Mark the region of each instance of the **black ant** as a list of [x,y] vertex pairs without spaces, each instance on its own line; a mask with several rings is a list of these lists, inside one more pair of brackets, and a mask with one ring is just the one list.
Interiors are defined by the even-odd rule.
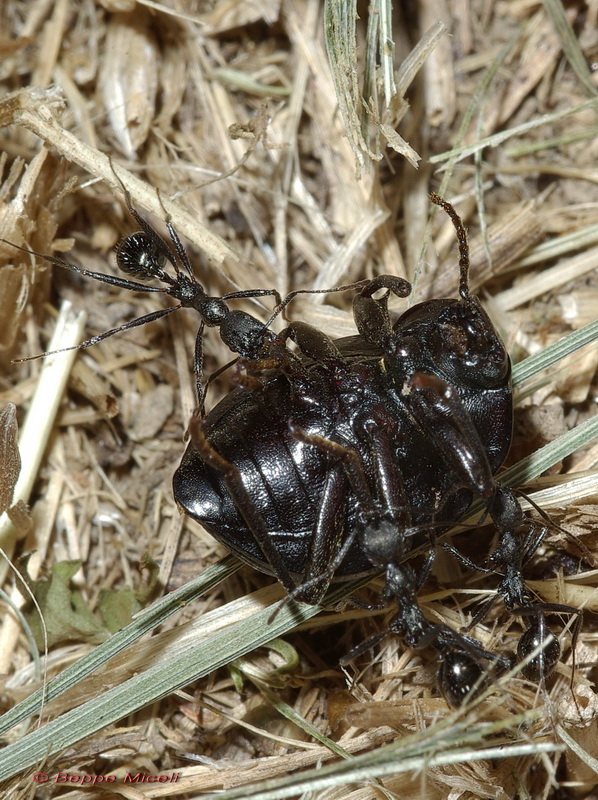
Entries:
[[[133,329],[163,318],[181,308],[192,308],[199,314],[200,322],[195,342],[193,365],[198,406],[203,413],[204,404],[203,369],[203,336],[205,327],[217,327],[222,342],[238,357],[217,372],[222,371],[241,359],[245,370],[257,372],[264,366],[273,367],[292,363],[293,357],[285,345],[287,339],[292,338],[309,352],[309,333],[302,345],[302,323],[291,323],[282,336],[274,333],[269,327],[286,308],[295,296],[305,293],[324,293],[341,292],[371,283],[364,281],[324,290],[295,290],[282,299],[276,289],[257,289],[236,291],[219,296],[210,296],[196,278],[185,249],[171,221],[167,218],[166,225],[170,239],[169,244],[133,207],[129,193],[113,167],[113,172],[122,187],[127,210],[141,229],[122,239],[116,248],[116,265],[123,273],[145,280],[156,280],[166,285],[161,288],[132,280],[89,270],[54,256],[43,254],[2,239],[4,243],[56,265],[109,285],[137,292],[165,294],[179,302],[175,305],[154,311],[90,338],[78,345],[57,351],[86,349],[118,333]],[[232,300],[257,298],[272,296],[277,304],[266,324],[248,313],[240,310],[231,310],[227,303]],[[49,355],[43,354],[17,359],[14,362],[23,362]],[[164,269],[169,263],[174,271],[174,276]]]
[[[549,525],[554,525],[545,513],[528,497],[523,495],[545,520],[545,524],[539,526],[527,518],[523,512],[514,491],[499,486],[488,510],[498,530],[498,544],[483,566],[477,565],[449,544],[443,546],[465,566],[479,572],[497,574],[501,576],[496,592],[476,613],[465,630],[470,630],[487,616],[498,597],[502,597],[507,611],[523,618],[526,629],[519,640],[517,649],[518,659],[527,661],[522,670],[524,676],[533,681],[545,680],[552,674],[560,658],[561,652],[560,645],[547,626],[546,615],[572,615],[575,619],[572,628],[572,647],[574,651],[582,624],[583,614],[582,610],[563,604],[542,602],[535,599],[523,581],[523,569],[537,551],[546,535]],[[532,654],[544,645],[536,654]]]
[[[359,539],[363,552],[375,567],[385,569],[385,583],[381,598],[396,605],[399,610],[385,630],[359,645],[340,661],[344,666],[388,635],[395,634],[402,638],[407,646],[415,650],[430,648],[437,651],[440,661],[437,677],[438,687],[449,704],[457,708],[467,699],[473,698],[485,685],[489,670],[501,672],[509,668],[510,659],[485,650],[477,640],[457,632],[445,624],[433,623],[426,618],[417,599],[417,594],[428,578],[435,558],[435,538],[432,525],[428,536],[429,542],[428,553],[418,572],[407,559],[420,531],[414,528],[411,510],[404,506],[400,508],[391,504],[382,510],[373,497],[364,470],[354,451],[318,436],[310,436],[295,427],[294,434],[300,441],[313,446],[342,462],[360,509],[360,523],[354,535]],[[379,463],[379,483],[385,486],[387,492],[405,501],[405,488],[398,472],[388,463]],[[343,545],[346,550],[349,546],[348,539]]]

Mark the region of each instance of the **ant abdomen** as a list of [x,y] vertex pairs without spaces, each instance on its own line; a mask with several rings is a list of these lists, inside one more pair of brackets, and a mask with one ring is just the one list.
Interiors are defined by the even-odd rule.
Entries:
[[547,626],[544,618],[541,614],[537,619],[532,622],[520,638],[517,649],[518,659],[523,660],[530,656],[538,647],[543,646],[542,650],[529,661],[522,669],[522,673],[528,680],[537,681],[545,680],[551,675],[559,661],[561,653],[561,649],[558,641]]
[[441,663],[437,675],[437,684],[441,693],[449,705],[455,708],[460,707],[469,695],[470,699],[475,693],[485,687],[485,682],[483,678],[484,670],[478,661],[466,652],[458,649],[445,651],[441,658]]
[[156,242],[143,231],[138,231],[124,238],[116,248],[116,259],[117,265],[122,272],[145,279],[162,279],[164,275],[163,269],[166,262],[166,257]]

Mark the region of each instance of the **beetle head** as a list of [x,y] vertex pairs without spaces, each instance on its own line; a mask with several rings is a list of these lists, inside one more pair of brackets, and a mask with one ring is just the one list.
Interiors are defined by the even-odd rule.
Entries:
[[448,299],[427,301],[414,306],[402,315],[393,327],[393,334],[387,342],[387,353],[391,357],[388,366],[396,359],[401,360],[407,359],[409,371],[429,372],[443,378],[452,385],[485,388],[491,388],[504,385],[508,381],[510,370],[510,360],[504,346],[489,317],[475,295],[463,300]]

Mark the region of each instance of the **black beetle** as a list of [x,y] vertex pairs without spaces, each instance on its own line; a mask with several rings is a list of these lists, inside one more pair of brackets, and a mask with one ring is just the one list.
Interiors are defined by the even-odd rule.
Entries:
[[[456,520],[468,509],[474,496],[492,497],[496,488],[493,477],[509,451],[512,429],[512,401],[509,356],[478,300],[468,294],[466,241],[462,238],[461,299],[432,300],[410,307],[391,328],[386,296],[379,301],[372,297],[381,287],[405,297],[410,285],[392,276],[379,276],[364,286],[354,300],[354,313],[359,335],[334,341],[303,323],[295,323],[280,336],[299,342],[301,359],[283,350],[258,389],[237,388],[224,398],[204,419],[195,418],[196,439],[190,443],[173,480],[177,503],[236,555],[260,569],[275,574],[290,591],[296,585],[285,577],[285,571],[304,588],[302,598],[315,602],[326,587],[318,586],[313,594],[304,587],[311,576],[327,574],[329,561],[356,526],[357,502],[340,457],[324,457],[318,447],[305,447],[305,436],[315,435],[354,452],[371,482],[370,491],[387,509],[404,508],[411,517],[410,528]],[[359,542],[355,541],[335,571],[335,578],[352,577],[373,569]],[[378,489],[373,478],[387,471],[393,474]],[[209,445],[197,449],[198,435]],[[273,558],[263,554],[273,546]]]
[[[500,543],[486,571],[511,568],[498,589],[508,607],[529,620],[519,647],[523,656],[547,636],[543,613],[575,611],[567,607],[533,604],[522,582],[521,568],[541,540],[522,540],[515,531],[524,520],[513,494],[493,479],[510,447],[512,420],[509,359],[497,334],[478,301],[468,293],[468,254],[465,230],[451,205],[436,196],[431,197],[453,218],[460,242],[460,299],[433,300],[413,306],[391,327],[387,306],[388,294],[408,295],[409,283],[389,275],[331,290],[360,288],[353,305],[359,335],[335,341],[300,321],[277,335],[268,326],[298,292],[281,299],[274,290],[256,289],[211,298],[195,279],[186,251],[168,220],[171,248],[135,210],[125,189],[126,206],[142,230],[126,237],[117,248],[117,266],[127,274],[162,281],[162,288],[89,271],[50,256],[41,256],[58,265],[125,289],[170,294],[179,304],[149,314],[94,337],[78,346],[85,348],[119,332],[160,318],[181,307],[191,307],[200,314],[194,361],[199,408],[191,423],[192,440],[174,477],[175,497],[179,505],[243,560],[278,577],[293,597],[318,603],[330,582],[386,569],[385,598],[396,602],[400,610],[388,628],[416,648],[431,646],[441,654],[440,685],[449,702],[458,703],[479,680],[485,660],[507,664],[482,648],[476,640],[425,620],[415,597],[432,563],[435,534],[466,512],[475,496],[482,498],[500,533]],[[203,419],[203,327],[217,327],[224,343],[240,357],[238,380],[252,388],[236,388]],[[278,306],[266,325],[245,312],[229,310],[229,299],[273,296]],[[413,548],[428,544],[430,554],[420,575],[402,561]],[[543,676],[553,668],[561,651],[553,646],[541,662]],[[298,343],[298,354],[287,348],[288,338]],[[176,271],[174,279],[164,268],[168,261]],[[381,289],[388,290],[381,300],[372,296]]]
[[[480,302],[468,292],[468,250],[465,230],[451,205],[433,194],[432,200],[450,213],[458,233],[460,248],[460,299],[434,299],[411,307],[392,326],[387,309],[388,293],[405,296],[409,285],[391,276],[380,276],[361,288],[354,301],[354,315],[359,335],[335,341],[299,322],[280,335],[299,343],[298,357],[280,349],[271,372],[263,371],[259,387],[234,389],[204,419],[197,413],[190,426],[192,440],[174,477],[174,494],[178,504],[237,556],[261,570],[274,574],[295,598],[318,603],[331,580],[342,580],[386,568],[385,596],[397,602],[400,611],[388,627],[415,647],[433,646],[441,655],[440,687],[451,703],[458,703],[482,675],[481,661],[496,659],[473,640],[425,619],[415,597],[432,561],[435,533],[464,514],[475,498],[481,497],[505,541],[516,523],[507,497],[520,509],[511,492],[499,486],[494,477],[509,451],[512,431],[512,403],[509,356]],[[411,549],[430,542],[430,556],[419,578],[410,566],[400,564]],[[389,290],[381,300],[372,297],[381,287]]]

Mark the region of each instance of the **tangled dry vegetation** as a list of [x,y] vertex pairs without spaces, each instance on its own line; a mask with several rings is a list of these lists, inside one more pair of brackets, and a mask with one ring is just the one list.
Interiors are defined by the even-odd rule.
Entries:
[[[60,254],[90,270],[111,271],[113,247],[131,228],[111,161],[138,207],[159,225],[166,211],[188,246],[198,275],[212,294],[257,287],[323,288],[386,272],[417,280],[417,299],[454,295],[457,283],[455,236],[450,224],[438,215],[430,227],[429,190],[438,190],[458,205],[472,236],[473,280],[517,362],[594,321],[598,304],[598,171],[597,108],[598,2],[553,0],[418,0],[359,4],[357,22],[344,1],[290,0],[137,3],[133,0],[23,0],[0,5],[0,75],[6,96],[0,103],[0,237],[38,252]],[[515,675],[470,710],[455,715],[437,695],[432,658],[388,638],[343,674],[338,658],[384,625],[384,612],[327,611],[258,650],[236,628],[283,594],[270,580],[247,567],[199,596],[190,592],[161,627],[45,702],[39,731],[37,714],[3,734],[14,749],[0,752],[5,798],[62,796],[54,781],[36,788],[30,774],[116,775],[117,783],[95,788],[64,787],[70,797],[121,797],[125,773],[180,774],[178,782],[135,784],[138,797],[261,797],[292,797],[310,790],[317,799],[595,797],[598,699],[594,691],[596,572],[589,563],[578,573],[579,549],[561,533],[551,532],[530,570],[530,584],[541,598],[586,609],[573,680],[571,650],[548,685],[539,688]],[[3,245],[0,251],[0,378],[2,510],[14,504],[1,521],[3,618],[0,634],[3,713],[92,652],[159,595],[181,587],[226,554],[212,538],[177,512],[170,488],[193,403],[191,356],[198,321],[190,311],[109,339],[63,362],[40,387],[41,361],[12,362],[45,351],[58,325],[62,347],[160,308],[160,298],[111,289]],[[513,465],[595,415],[597,348],[584,348],[519,386]],[[583,440],[527,486],[556,520],[595,553],[597,443]],[[458,627],[466,623],[492,583],[439,558],[437,572],[421,594],[426,613]],[[339,336],[355,332],[346,297],[308,296],[293,302],[291,314]],[[43,636],[6,559],[34,580],[51,580],[37,596],[46,614],[49,654],[39,663],[31,636]],[[474,633],[491,648],[511,653],[520,625],[499,604]],[[145,675],[174,675],[190,645],[214,667],[188,673],[202,679],[148,684],[143,701],[134,693]],[[462,534],[457,544],[479,563],[489,548],[488,535]],[[206,336],[208,373],[231,358],[216,336]],[[28,434],[15,496],[12,491],[19,469],[12,442],[16,423]],[[572,576],[547,568],[564,549],[577,561]],[[269,638],[293,627],[281,612]],[[218,649],[227,630],[232,632],[228,660]],[[74,730],[90,707],[91,727]],[[115,712],[108,696],[124,686]],[[267,320],[267,303],[249,309]]]

